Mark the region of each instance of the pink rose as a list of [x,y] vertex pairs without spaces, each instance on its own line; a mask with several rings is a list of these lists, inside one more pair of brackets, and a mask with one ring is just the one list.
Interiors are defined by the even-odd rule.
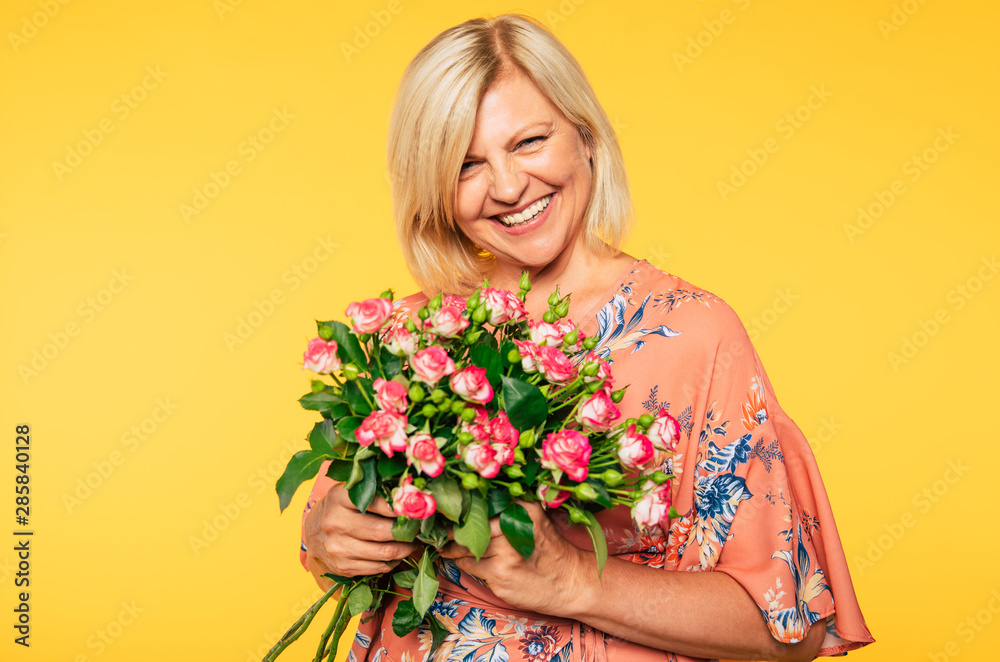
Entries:
[[383,340],[384,345],[389,352],[394,355],[399,357],[412,355],[416,351],[417,343],[417,338],[416,334],[412,333],[403,325],[396,325],[391,328],[389,332]]
[[653,459],[655,454],[652,442],[644,434],[636,432],[636,425],[632,424],[618,439],[618,456],[624,466],[631,469],[637,469],[648,463]]
[[407,475],[401,481],[399,487],[393,490],[391,494],[393,512],[400,516],[421,520],[431,517],[436,511],[436,501],[432,495],[417,488],[412,484],[413,480],[411,476]]
[[529,333],[531,341],[540,346],[551,346],[556,347],[560,346],[563,340],[564,334],[557,325],[545,322],[538,322],[532,319],[529,323]]
[[376,441],[384,453],[390,457],[396,452],[406,451],[407,439],[405,431],[407,420],[407,416],[393,412],[377,410],[370,413],[356,430],[355,435],[360,444],[367,447]]
[[509,445],[502,443],[492,443],[491,447],[494,452],[495,458],[498,463],[503,466],[510,466],[514,464],[515,458],[514,449]]
[[452,374],[455,370],[454,362],[444,349],[438,346],[432,346],[416,352],[411,359],[410,364],[414,372],[414,379],[432,386],[436,385],[443,376]]
[[445,295],[442,302],[445,307],[455,307],[459,309],[459,311],[465,311],[467,308],[467,302],[465,298],[453,295]]
[[378,378],[372,383],[375,390],[376,402],[379,408],[385,411],[390,411],[401,413],[405,413],[408,403],[408,391],[400,382]]
[[460,335],[469,325],[469,320],[462,316],[462,310],[454,306],[445,306],[436,311],[428,320],[429,326],[428,330],[442,337],[449,338],[454,338]]
[[450,377],[449,381],[452,391],[467,401],[482,404],[489,403],[493,398],[494,392],[487,378],[487,372],[484,368],[469,366],[463,369],[453,373]]
[[329,374],[341,368],[341,363],[337,355],[338,344],[334,341],[326,341],[318,336],[309,341],[307,348],[303,356],[303,369],[308,369],[318,374]]
[[580,423],[592,431],[603,432],[608,430],[615,419],[621,414],[605,390],[599,390],[592,395],[583,403],[578,412],[577,419]]
[[507,415],[504,411],[500,411],[496,417],[490,421],[488,425],[491,439],[494,443],[503,444],[513,449],[517,447],[519,440],[519,431],[511,424]]
[[513,340],[522,358],[522,368],[525,372],[530,374],[539,370],[538,362],[540,357],[540,348],[534,343],[530,341]]
[[513,293],[507,290],[501,290],[493,288],[488,288],[482,291],[481,297],[486,306],[488,316],[487,321],[494,326],[512,321],[518,322],[524,319],[527,315],[523,302]]
[[373,333],[379,330],[390,317],[392,312],[392,302],[386,298],[372,298],[359,303],[354,301],[346,309],[346,315],[352,319],[353,331],[358,334]]
[[549,433],[543,441],[542,456],[542,466],[554,471],[563,470],[571,480],[579,482],[585,480],[588,474],[588,466],[592,449],[586,436],[574,430],[565,429],[558,432]]
[[647,481],[643,489],[648,491],[632,508],[631,512],[633,521],[643,530],[656,526],[660,527],[665,531],[669,526],[669,512],[672,499],[670,489],[671,481],[667,481],[660,485],[657,485],[651,481]]
[[680,426],[676,419],[661,408],[653,422],[647,430],[647,435],[656,449],[662,451],[667,451],[671,452],[675,449],[680,437]]
[[473,469],[484,478],[490,479],[495,477],[499,472],[501,465],[492,446],[487,443],[474,442],[468,445],[463,452],[463,459],[467,466]]
[[406,452],[407,463],[431,478],[438,476],[443,470],[445,465],[445,458],[439,449],[437,440],[429,434],[420,432],[410,437]]
[[538,365],[540,370],[549,382],[557,384],[563,384],[572,381],[577,373],[576,367],[558,347],[544,346],[539,349]]
[[537,493],[538,497],[545,507],[553,508],[557,508],[565,502],[572,495],[572,491],[562,490],[545,484],[538,486]]

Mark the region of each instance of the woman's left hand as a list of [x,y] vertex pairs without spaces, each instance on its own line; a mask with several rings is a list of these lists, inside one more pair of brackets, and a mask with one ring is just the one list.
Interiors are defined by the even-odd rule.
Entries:
[[578,548],[558,532],[544,509],[536,502],[520,502],[534,522],[535,551],[526,559],[510,545],[500,528],[499,518],[495,517],[490,520],[491,540],[479,562],[467,548],[453,541],[441,550],[441,557],[453,559],[460,569],[485,581],[492,592],[513,607],[556,616],[566,611],[572,601],[578,599],[589,573],[596,577],[596,565],[587,562],[588,557],[594,557],[594,553]]

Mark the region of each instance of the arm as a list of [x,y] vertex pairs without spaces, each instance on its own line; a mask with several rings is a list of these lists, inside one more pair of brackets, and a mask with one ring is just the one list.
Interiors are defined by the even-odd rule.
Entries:
[[497,596],[516,607],[580,621],[609,634],[654,648],[696,657],[750,660],[813,660],[826,634],[823,627],[812,627],[804,640],[797,644],[783,644],[773,638],[755,602],[735,580],[721,572],[680,572],[644,566],[610,557],[599,581],[594,552],[577,548],[557,532],[542,509],[535,503],[524,503],[535,523],[536,551],[525,560],[506,541],[495,518],[491,523],[493,538],[483,558],[477,562],[464,547],[452,543],[441,554],[454,559],[460,568],[483,579]]

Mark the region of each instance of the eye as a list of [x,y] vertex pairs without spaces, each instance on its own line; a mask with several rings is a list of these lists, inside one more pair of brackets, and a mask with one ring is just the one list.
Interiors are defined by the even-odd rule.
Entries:
[[547,139],[548,136],[541,135],[528,138],[519,142],[517,146],[519,148],[525,146],[529,146],[538,144],[538,143]]
[[461,166],[460,170],[460,174],[468,173],[472,168],[480,163],[479,161],[465,161]]

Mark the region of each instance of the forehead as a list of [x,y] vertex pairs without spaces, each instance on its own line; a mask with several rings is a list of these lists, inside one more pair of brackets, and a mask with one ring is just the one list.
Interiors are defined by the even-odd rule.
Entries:
[[491,144],[504,144],[515,136],[518,132],[539,124],[551,125],[560,121],[567,121],[558,110],[526,75],[518,70],[500,76],[488,87],[481,100],[477,110],[473,137],[470,146],[470,151],[487,148]]

